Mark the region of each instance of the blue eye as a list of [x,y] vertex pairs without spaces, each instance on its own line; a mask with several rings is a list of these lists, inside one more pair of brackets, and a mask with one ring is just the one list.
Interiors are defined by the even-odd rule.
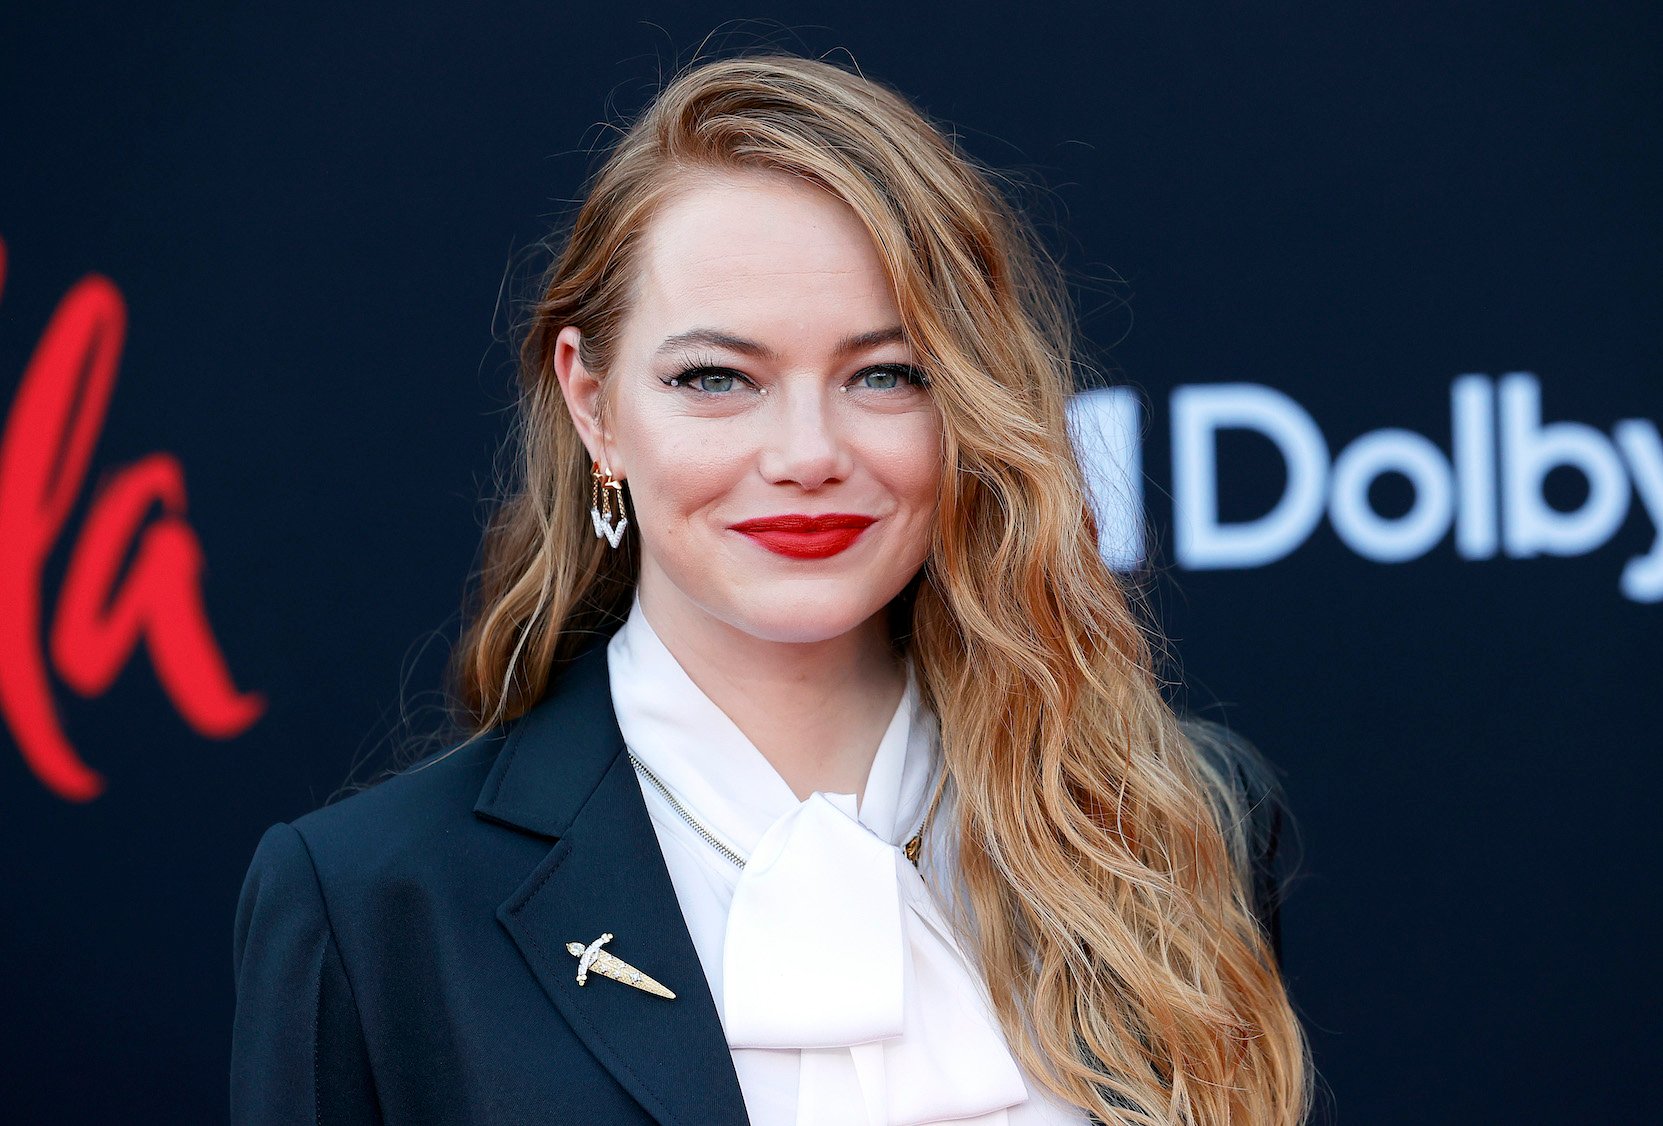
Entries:
[[733,373],[712,372],[697,374],[692,377],[694,383],[698,385],[698,389],[707,393],[720,393],[731,389],[735,379]]
[[905,384],[911,384],[921,387],[928,386],[928,380],[923,371],[915,366],[907,364],[879,365],[866,369],[856,376],[856,380],[870,380],[876,376],[876,382],[866,382],[866,388],[876,390],[893,390]]
[[698,366],[685,369],[664,383],[669,387],[688,387],[697,394],[712,395],[723,395],[732,389],[736,380],[743,380],[744,377],[733,371],[706,366]]

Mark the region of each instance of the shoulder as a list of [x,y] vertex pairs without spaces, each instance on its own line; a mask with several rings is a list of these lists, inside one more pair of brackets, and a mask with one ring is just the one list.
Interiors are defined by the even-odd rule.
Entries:
[[349,873],[375,873],[422,853],[434,840],[471,828],[473,803],[502,746],[502,732],[492,732],[469,742],[455,745],[291,822],[273,823],[259,840],[244,881],[244,897],[256,892],[293,901],[317,897],[322,884]]
[[[472,813],[477,794],[503,743],[500,731],[451,747],[334,803],[266,829],[255,851],[240,891],[233,937],[236,1006],[232,1036],[231,1099],[235,1121],[369,1120],[376,1102],[369,1065],[371,1033],[400,1008],[396,985],[433,973],[437,960],[421,955],[401,961],[383,958],[392,942],[426,926],[429,937],[455,929],[459,892],[481,868],[492,868],[501,857],[469,836],[488,830]],[[502,881],[515,878],[511,865]],[[431,905],[424,918],[418,905]]]
[[310,886],[315,903],[343,937],[356,928],[372,928],[375,934],[421,915],[437,926],[452,916],[477,911],[485,897],[506,898],[563,834],[622,748],[608,693],[604,647],[580,655],[532,708],[477,735],[447,745],[423,759],[327,805],[267,830],[246,878],[250,890],[281,877],[284,888],[297,892]]
[[413,849],[422,849],[434,841],[471,827],[477,822],[472,812],[476,799],[505,743],[510,725],[449,746],[292,821],[292,826],[311,851],[331,861],[363,864]]
[[268,903],[271,910],[299,912],[304,908],[339,925],[370,897],[373,889],[430,884],[466,877],[457,870],[456,857],[477,854],[469,842],[495,828],[475,817],[472,809],[505,741],[507,726],[450,746],[410,766],[288,822],[277,822],[266,829],[251,859],[241,894],[245,924]]

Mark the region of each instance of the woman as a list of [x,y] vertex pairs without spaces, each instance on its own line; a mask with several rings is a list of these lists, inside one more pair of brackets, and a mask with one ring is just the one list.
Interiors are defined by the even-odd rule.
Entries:
[[610,152],[541,291],[522,348],[521,477],[488,528],[478,607],[452,666],[471,737],[373,788],[266,832],[239,906],[232,1105],[237,1122],[1282,1123],[1303,1118],[1308,1067],[1268,936],[1266,801],[1248,787],[1250,753],[1176,717],[1160,696],[1148,635],[1104,562],[1065,425],[1071,327],[1058,273],[988,178],[896,93],[824,62],[765,55],[711,62],[677,76]]

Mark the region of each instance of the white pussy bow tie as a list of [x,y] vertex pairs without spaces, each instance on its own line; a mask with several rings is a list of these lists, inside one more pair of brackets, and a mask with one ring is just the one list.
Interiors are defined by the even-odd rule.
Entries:
[[723,1019],[729,1043],[733,1048],[802,1049],[798,1101],[800,1126],[847,1126],[846,1107],[863,1104],[867,1123],[900,1126],[973,1120],[991,1125],[1006,1121],[1005,1109],[1027,1101],[1025,1083],[986,1001],[983,984],[971,969],[918,872],[897,847],[879,838],[858,820],[854,795],[815,794],[771,825],[740,874],[731,905],[723,950]]

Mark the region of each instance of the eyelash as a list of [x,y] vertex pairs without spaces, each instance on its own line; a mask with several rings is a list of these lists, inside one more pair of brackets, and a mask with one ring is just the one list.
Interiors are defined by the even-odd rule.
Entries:
[[[687,366],[673,377],[660,380],[666,387],[686,387],[696,395],[703,397],[718,397],[728,392],[707,391],[693,385],[692,381],[706,375],[717,375],[732,376],[749,383],[749,379],[740,372],[712,364],[699,363]],[[852,378],[859,379],[874,372],[893,371],[900,373],[904,381],[920,388],[928,388],[929,382],[928,377],[921,368],[911,364],[896,363],[876,365],[863,369]]]

